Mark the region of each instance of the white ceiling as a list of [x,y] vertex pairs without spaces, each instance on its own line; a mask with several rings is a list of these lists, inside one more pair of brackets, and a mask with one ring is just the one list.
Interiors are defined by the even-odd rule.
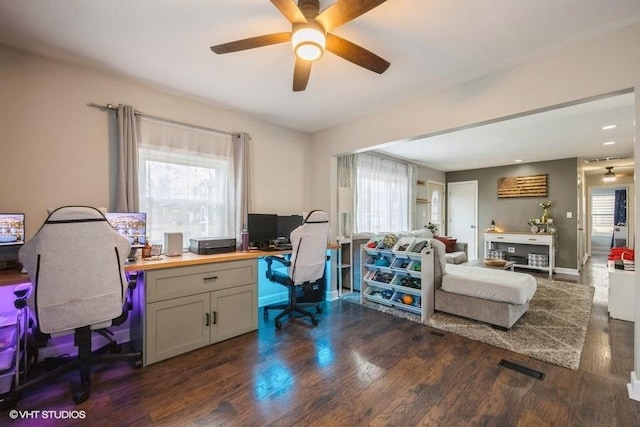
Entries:
[[[99,1],[77,0],[0,0],[0,43],[19,48],[44,56],[86,65],[129,77],[221,107],[242,112],[277,124],[307,132],[314,132],[508,67],[640,20],[640,0],[389,0],[366,14],[334,30],[336,34],[372,51],[390,62],[392,66],[380,76],[328,53],[314,65],[306,92],[292,92],[293,55],[288,43],[222,55],[212,54],[209,46],[247,37],[290,30],[290,24],[268,0],[117,0]],[[527,140],[533,153],[565,156],[556,144],[547,147],[541,137]],[[486,139],[483,154],[491,159],[517,145],[518,131],[511,144],[502,139],[498,148]],[[436,169],[448,170],[471,167],[480,162],[454,166],[433,165]],[[575,155],[597,156],[572,145]],[[320,0],[321,10],[331,5],[333,0]],[[116,99],[103,102],[127,102]]]
[[[524,163],[577,157],[592,161],[584,166],[587,171],[595,169],[604,170],[604,166],[616,166],[620,167],[633,165],[634,139],[634,93],[627,93],[504,120],[493,123],[421,138],[389,144],[376,149],[388,155],[409,160],[442,171],[456,171],[512,164],[518,159]],[[616,125],[615,129],[603,130],[604,125]],[[616,142],[612,145],[602,145],[606,142]],[[608,157],[616,160],[607,161]]]

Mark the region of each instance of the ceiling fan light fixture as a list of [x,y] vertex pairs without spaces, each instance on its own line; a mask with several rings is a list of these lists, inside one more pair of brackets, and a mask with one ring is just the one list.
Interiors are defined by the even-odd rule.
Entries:
[[616,175],[612,170],[613,167],[606,167],[607,171],[607,173],[606,171],[603,178],[603,182],[614,182],[616,179]]
[[326,37],[323,31],[307,24],[307,25],[294,29],[291,40],[294,52],[297,57],[303,60],[310,61],[316,61],[322,57],[326,44]]

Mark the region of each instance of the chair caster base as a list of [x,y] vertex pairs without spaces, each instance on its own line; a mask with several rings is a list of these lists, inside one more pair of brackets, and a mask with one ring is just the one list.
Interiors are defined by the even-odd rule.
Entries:
[[88,399],[90,395],[90,391],[79,391],[81,392],[77,392],[73,393],[73,399],[76,404],[79,404],[84,402]]
[[17,406],[17,404],[20,399],[20,395],[15,393],[16,392],[10,392],[3,396],[0,396],[0,410],[7,410],[18,407]]

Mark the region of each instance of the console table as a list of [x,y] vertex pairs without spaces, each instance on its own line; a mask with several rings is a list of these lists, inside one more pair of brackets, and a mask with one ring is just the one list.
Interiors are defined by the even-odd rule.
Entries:
[[[536,249],[542,246],[546,248],[548,259],[548,266],[542,266],[520,263],[516,263],[514,267],[533,269],[543,271],[548,271],[551,280],[555,267],[555,235],[547,233],[537,233],[515,232],[506,233],[502,232],[484,232],[485,244],[485,256],[489,255],[489,250],[494,249],[506,250],[504,248],[508,249],[512,245],[517,245],[522,248],[528,259],[530,253],[536,253]],[[517,249],[516,252],[511,254],[518,254]]]

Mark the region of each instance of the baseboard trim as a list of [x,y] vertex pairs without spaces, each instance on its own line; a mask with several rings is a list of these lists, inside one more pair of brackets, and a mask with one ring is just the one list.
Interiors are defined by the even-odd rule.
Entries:
[[640,382],[637,377],[635,371],[632,371],[630,375],[630,383],[627,384],[628,394],[630,399],[638,401],[640,401]]
[[339,294],[337,290],[332,290],[334,291],[327,291],[325,295],[326,300],[331,301],[333,301],[339,299]]
[[261,307],[268,305],[280,303],[286,303],[289,298],[288,292],[286,289],[285,292],[280,292],[266,296],[260,297],[258,306]]
[[561,267],[556,267],[554,271],[557,273],[570,275],[574,275],[579,276],[579,270],[577,269],[573,269]]

